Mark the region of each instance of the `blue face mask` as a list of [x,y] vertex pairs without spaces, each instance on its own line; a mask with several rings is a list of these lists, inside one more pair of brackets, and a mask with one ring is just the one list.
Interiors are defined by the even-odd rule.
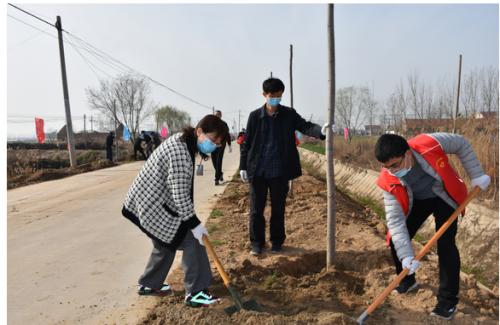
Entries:
[[411,169],[412,168],[403,168],[401,169],[396,172],[392,173],[395,176],[399,178],[401,178],[405,176]]
[[282,97],[271,97],[267,99],[267,104],[269,104],[271,106],[278,106],[280,104],[281,98]]
[[217,145],[207,138],[202,142],[197,142],[197,146],[199,151],[205,154],[209,154],[213,152],[217,147]]

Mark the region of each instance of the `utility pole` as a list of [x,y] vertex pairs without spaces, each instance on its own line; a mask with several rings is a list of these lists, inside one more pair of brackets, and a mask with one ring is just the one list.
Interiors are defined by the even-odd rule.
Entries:
[[70,160],[70,166],[74,169],[77,165],[74,136],[73,131],[72,122],[70,108],[69,95],[67,81],[65,60],[63,39],[62,32],[62,25],[60,16],[57,16],[57,18],[55,26],[58,31],[59,49],[61,65],[62,80],[65,109],[66,125],[67,133],[67,137]]
[[458,117],[459,105],[460,86],[461,80],[461,76],[462,58],[462,54],[460,54],[459,57],[459,61],[458,78],[457,91],[456,104],[455,113],[453,119],[453,133],[456,133],[456,121]]
[[93,118],[92,114],[90,118],[91,128],[91,132],[93,132]]
[[213,115],[215,115],[215,107],[214,106],[212,107]]
[[86,135],[86,115],[84,114],[83,118],[84,116],[84,132]]
[[[290,86],[291,105],[292,109],[294,107],[293,102],[293,76],[292,71],[293,51],[293,46],[294,45],[290,44],[290,55],[289,66]],[[293,185],[293,180],[290,180],[289,183],[289,193],[291,198],[295,197],[294,196]],[[296,132],[295,129],[294,132]]]
[[116,105],[114,108],[114,116],[113,118],[115,130],[115,159],[117,163],[118,161],[118,153],[119,155],[118,148],[118,121],[116,113]]
[[334,36],[334,4],[328,4],[328,27],[329,69],[329,97],[328,120],[328,125],[326,139],[327,171],[327,203],[327,261],[326,265],[327,269],[335,264],[336,248],[335,244],[336,238],[336,221],[335,198],[335,186],[333,158],[333,138],[332,126],[335,122],[334,118],[335,114],[335,47]]
[[293,46],[294,45],[290,44],[290,64],[289,68],[290,80],[290,89],[291,101],[291,105],[292,109],[294,107],[293,100],[293,75],[292,71],[293,53]]
[[271,70],[270,75],[270,77],[273,78],[273,75]]

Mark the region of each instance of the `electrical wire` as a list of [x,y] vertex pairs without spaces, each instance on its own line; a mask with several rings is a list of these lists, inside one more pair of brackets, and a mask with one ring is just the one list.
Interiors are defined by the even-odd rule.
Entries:
[[[95,57],[98,56],[107,61],[107,66],[115,66],[115,69],[121,69],[125,72],[133,72],[138,75],[152,82],[153,83],[170,91],[185,99],[205,108],[212,110],[213,108],[198,101],[172,88],[161,82],[156,80],[149,76],[128,66],[117,59],[96,47],[90,43],[64,29],[60,29],[65,33],[78,40],[82,46],[80,48],[86,51]],[[56,26],[41,18],[27,11],[9,3],[10,6],[47,24],[51,26],[56,28]],[[10,15],[8,16],[21,22],[29,26],[38,30],[42,31],[42,30],[34,26],[24,22]],[[46,34],[50,35],[55,38],[56,37],[44,31]]]

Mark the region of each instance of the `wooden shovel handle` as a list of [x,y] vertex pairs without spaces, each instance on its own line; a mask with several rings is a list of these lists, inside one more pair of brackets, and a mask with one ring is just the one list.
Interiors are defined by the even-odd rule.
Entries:
[[[448,219],[432,237],[427,243],[420,251],[415,258],[415,260],[420,260],[424,256],[443,234],[452,224],[457,218],[460,213],[464,210],[467,205],[480,191],[480,187],[475,187],[469,194],[465,200],[460,205]],[[374,301],[367,309],[365,312],[369,316],[385,299],[398,285],[408,273],[410,271],[405,268],[388,286]]]
[[219,273],[222,278],[225,285],[227,288],[230,284],[230,280],[215,252],[213,248],[213,247],[208,239],[208,237],[204,234],[202,238],[209,255],[214,262],[217,269]]

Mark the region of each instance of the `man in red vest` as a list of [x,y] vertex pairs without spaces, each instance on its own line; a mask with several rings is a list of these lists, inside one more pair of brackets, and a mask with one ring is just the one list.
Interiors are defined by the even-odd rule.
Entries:
[[[382,169],[377,184],[383,191],[389,243],[398,275],[405,267],[411,271],[396,289],[399,294],[404,294],[416,289],[415,272],[420,263],[414,259],[415,254],[410,241],[430,214],[434,214],[436,231],[442,226],[458,206],[467,196],[467,189],[465,184],[449,164],[447,154],[456,154],[471,180],[471,184],[484,190],[490,185],[490,177],[485,174],[469,142],[461,135],[446,133],[435,133],[431,134],[421,134],[409,140],[394,134],[384,134],[378,140],[375,147],[375,155],[378,161],[382,163]],[[458,302],[460,263],[460,256],[454,240],[458,229],[456,220],[438,241],[439,270],[440,284],[437,297],[438,302],[431,315],[450,320],[456,312],[456,306]]]

